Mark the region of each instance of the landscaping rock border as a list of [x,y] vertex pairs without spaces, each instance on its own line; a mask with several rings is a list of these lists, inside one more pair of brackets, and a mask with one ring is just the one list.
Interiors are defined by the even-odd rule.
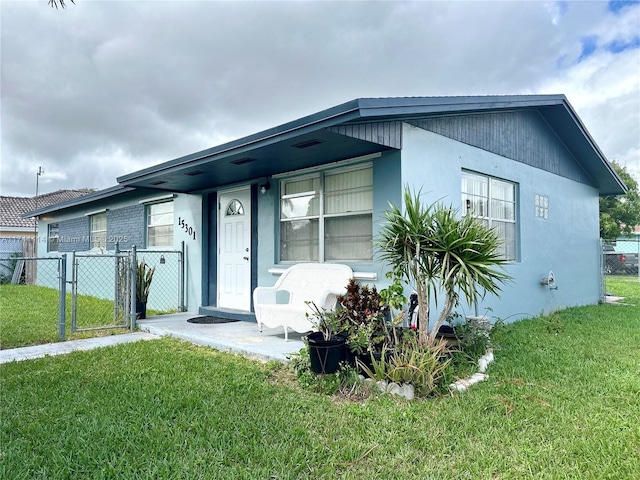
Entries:
[[[408,400],[413,400],[415,397],[415,387],[411,384],[398,384],[394,382],[388,382],[384,380],[376,381],[375,385],[379,391],[383,393],[387,393],[397,395],[403,397]],[[374,380],[370,378],[366,378],[360,374],[360,379],[367,383],[374,383]]]
[[465,391],[474,384],[488,379],[489,376],[485,373],[488,366],[494,359],[493,351],[489,348],[486,353],[478,361],[479,372],[473,374],[470,378],[458,380],[450,385],[449,388],[453,391],[465,392]]
[[[478,361],[478,367],[479,371],[468,378],[459,380],[453,383],[448,387],[453,391],[463,392],[473,385],[482,381],[486,380],[490,377],[485,373],[489,364],[494,361],[493,351],[490,348]],[[370,378],[366,378],[362,375],[359,375],[360,379],[366,383],[374,384],[380,392],[397,395],[403,397],[408,400],[413,400],[415,397],[415,389],[413,385],[409,384],[399,384],[382,380],[376,382]]]

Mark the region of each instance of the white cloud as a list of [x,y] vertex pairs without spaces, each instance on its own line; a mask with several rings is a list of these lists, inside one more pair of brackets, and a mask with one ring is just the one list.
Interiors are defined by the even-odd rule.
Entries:
[[[640,7],[629,7],[616,14],[607,11],[606,2],[287,2],[81,2],[56,12],[43,3],[1,2],[2,78],[2,192],[29,195],[38,165],[65,175],[51,180],[47,188],[90,187],[103,188],[114,184],[117,176],[240,137],[361,96],[460,95],[530,93],[565,93],[608,158],[616,158],[625,163],[638,163],[638,124],[640,115],[638,77],[640,48],[612,55],[603,47],[615,40],[632,41],[640,23]],[[576,63],[582,51],[582,38],[597,37],[597,49],[586,60]]]

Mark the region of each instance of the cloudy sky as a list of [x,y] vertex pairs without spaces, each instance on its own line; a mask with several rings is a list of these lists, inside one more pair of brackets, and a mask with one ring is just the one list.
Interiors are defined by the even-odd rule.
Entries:
[[63,10],[50,9],[46,1],[4,1],[0,2],[1,40],[1,195],[34,195],[37,170],[41,165],[40,194],[63,188],[104,188],[115,184],[118,176],[247,135],[359,97],[564,93],[608,159],[616,159],[640,179],[640,4],[636,2],[577,1],[321,2],[105,1],[78,0]]

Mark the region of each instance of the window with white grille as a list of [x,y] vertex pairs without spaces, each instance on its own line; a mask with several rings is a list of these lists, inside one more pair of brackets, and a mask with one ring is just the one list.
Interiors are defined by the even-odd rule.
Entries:
[[173,236],[174,206],[173,201],[151,204],[147,205],[147,247],[162,247],[173,246]]
[[295,261],[371,261],[373,254],[372,235],[373,175],[371,163],[354,167],[331,170],[282,180],[280,186],[280,260],[284,262]]
[[462,215],[470,214],[479,219],[486,225],[495,230],[501,240],[500,254],[507,260],[516,260],[517,227],[516,220],[516,184],[484,175],[463,171],[461,188],[462,194]]

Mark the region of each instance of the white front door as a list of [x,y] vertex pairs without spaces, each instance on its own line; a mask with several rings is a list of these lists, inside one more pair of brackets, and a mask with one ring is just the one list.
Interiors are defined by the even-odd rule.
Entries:
[[217,307],[228,308],[249,311],[251,298],[251,199],[250,188],[225,192],[221,192],[218,201],[218,279],[217,286],[218,298]]

